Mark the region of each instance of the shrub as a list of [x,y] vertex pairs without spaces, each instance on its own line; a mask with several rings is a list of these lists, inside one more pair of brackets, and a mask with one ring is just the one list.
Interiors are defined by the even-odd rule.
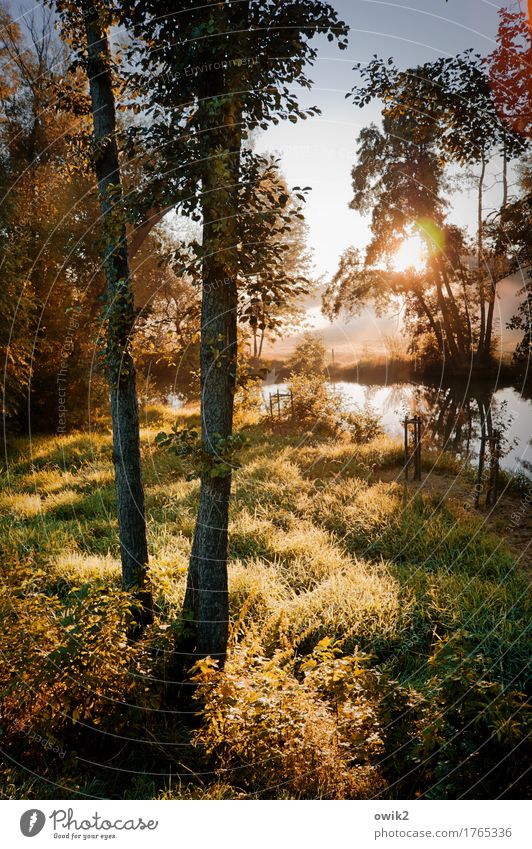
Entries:
[[126,592],[87,584],[71,590],[63,598],[45,591],[46,573],[37,569],[30,562],[10,565],[9,581],[3,580],[0,595],[0,611],[3,624],[1,640],[0,702],[6,731],[26,733],[27,729],[50,736],[81,722],[97,725],[113,716],[113,727],[115,731],[122,726],[120,704],[127,700],[136,684],[132,669],[140,675],[145,658],[139,646],[128,642],[126,634],[130,619],[131,598]]
[[381,749],[376,707],[377,675],[366,670],[367,656],[358,653],[340,658],[340,648],[329,638],[322,640],[307,659],[298,661],[293,648],[277,651],[271,659],[264,658],[258,635],[250,628],[241,642],[233,647],[223,671],[218,671],[216,662],[211,659],[200,661],[195,665],[196,696],[201,702],[202,724],[195,734],[194,744],[214,762],[217,778],[256,794],[283,795],[310,798],[368,798],[382,785],[373,763]]
[[[293,418],[298,427],[329,435],[334,435],[342,429],[342,419],[343,415],[339,398],[332,394],[323,378],[315,374],[295,374],[291,376],[290,387],[293,397]],[[287,417],[291,412],[288,408],[284,411]]]
[[282,410],[281,421],[285,426],[290,424],[298,429],[304,428],[318,435],[350,439],[360,444],[365,444],[383,435],[383,430],[378,416],[369,408],[347,411],[341,394],[330,387],[321,375],[313,373],[293,373],[288,387],[292,393],[292,405],[286,404]]
[[422,684],[402,686],[391,680],[384,692],[382,720],[387,778],[393,783],[393,794],[400,798],[411,798],[416,795],[435,799],[458,798],[498,798],[507,794],[513,799],[528,793],[524,784],[529,765],[526,743],[531,731],[531,717],[525,694],[518,691],[512,683],[506,685],[497,679],[497,669],[479,650],[477,641],[466,632],[458,630],[438,643],[429,660],[429,677]]
[[384,435],[384,432],[380,418],[369,406],[363,409],[359,409],[346,413],[344,417],[345,428],[355,442],[361,444],[369,443],[378,438]]
[[322,376],[325,369],[326,351],[323,339],[317,334],[307,330],[303,335],[301,340],[288,360],[287,365],[291,372],[292,378],[294,375],[317,376]]

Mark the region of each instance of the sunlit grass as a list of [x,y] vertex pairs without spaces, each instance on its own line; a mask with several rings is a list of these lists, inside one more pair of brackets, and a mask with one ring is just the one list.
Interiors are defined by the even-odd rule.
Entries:
[[35,493],[19,492],[5,492],[0,495],[0,512],[16,517],[27,518],[34,517],[40,514],[42,509],[42,501],[40,495]]

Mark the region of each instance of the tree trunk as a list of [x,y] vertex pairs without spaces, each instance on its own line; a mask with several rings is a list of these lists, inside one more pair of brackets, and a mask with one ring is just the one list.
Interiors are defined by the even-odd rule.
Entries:
[[467,360],[467,350],[465,342],[465,334],[461,317],[445,266],[444,262],[438,257],[438,267],[447,293],[449,306],[456,344],[461,356],[462,361]]
[[473,348],[473,331],[469,303],[469,299],[467,289],[467,281],[462,263],[459,260],[457,267],[461,280],[464,306],[467,337],[467,348],[468,358],[472,358],[474,353]]
[[262,324],[260,338],[260,342],[258,354],[259,361],[262,357],[263,346],[265,338],[265,330],[266,332],[264,309],[261,316]]
[[445,331],[445,335],[451,359],[455,363],[461,364],[461,357],[454,335],[452,323],[447,304],[442,291],[440,280],[436,278],[435,283],[438,305],[442,315],[443,326]]
[[107,281],[108,304],[106,309],[107,333],[107,364],[111,403],[114,463],[123,583],[125,589],[134,593],[138,604],[134,612],[136,623],[142,625],[152,620],[152,602],[146,579],[148,557],[143,485],[141,475],[139,424],[135,369],[130,350],[130,339],[135,320],[134,297],[130,273],[125,226],[122,209],[122,197],[118,151],[116,140],[116,115],[112,83],[110,50],[106,28],[101,25],[98,9],[86,2],[84,15],[88,55],[88,73],[94,125],[94,166],[98,183],[105,249],[104,261]]
[[482,156],[478,187],[478,219],[477,224],[478,228],[477,239],[477,251],[478,273],[479,289],[480,321],[479,336],[477,349],[477,353],[481,356],[485,345],[486,321],[485,302],[482,262],[483,264],[483,191],[486,165],[486,161],[484,155]]
[[[491,350],[493,329],[494,311],[497,294],[497,283],[495,277],[496,269],[494,269],[490,283],[490,290],[486,323],[486,329],[483,344],[483,348],[482,357],[485,362],[489,361],[491,354]],[[503,143],[503,171],[502,173],[503,185],[502,210],[506,207],[508,200],[507,152],[507,142],[505,133]]]
[[[196,622],[196,653],[200,656],[211,656],[224,664],[227,646],[229,613],[227,568],[229,507],[231,484],[231,467],[220,463],[218,441],[228,439],[232,434],[237,358],[237,272],[237,241],[238,184],[240,165],[242,109],[240,99],[232,93],[224,72],[220,70],[205,75],[206,89],[203,102],[211,104],[202,119],[211,154],[205,156],[202,175],[203,237],[203,277],[201,327],[201,407],[203,452],[210,456],[215,477],[208,468],[201,476],[199,509],[189,569],[184,616]],[[220,107],[213,113],[213,99]]]
[[445,346],[443,336],[440,328],[434,318],[431,311],[422,295],[416,292],[415,296],[422,310],[425,314],[436,339],[438,347],[441,352],[443,357],[445,358]]
[[482,355],[483,362],[488,362],[491,356],[492,340],[493,329],[494,311],[496,299],[496,283],[493,278],[490,282],[490,292],[486,322],[486,327],[484,337]]
[[503,167],[502,174],[503,192],[501,208],[503,209],[507,206],[508,200],[508,163],[507,144],[507,140],[506,133],[504,133],[503,144]]

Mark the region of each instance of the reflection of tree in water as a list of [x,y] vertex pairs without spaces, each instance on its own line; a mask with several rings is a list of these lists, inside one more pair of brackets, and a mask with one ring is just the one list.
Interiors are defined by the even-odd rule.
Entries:
[[[381,415],[385,413],[401,410],[406,414],[412,406],[413,390],[411,384],[401,384],[390,384],[385,387],[387,391],[384,396],[379,406]],[[374,402],[378,393],[382,392],[383,387],[378,385],[370,385],[365,390],[365,404],[371,406],[375,406]]]
[[411,409],[413,394],[411,385],[401,384],[395,384],[390,387],[390,391],[386,401],[385,407],[387,411],[394,409],[403,409],[406,414]]
[[415,389],[415,404],[424,421],[424,443],[429,447],[442,451],[452,451],[458,458],[466,460],[476,460],[479,456],[482,435],[489,437],[497,431],[501,433],[501,449],[504,454],[510,445],[505,435],[512,421],[506,401],[496,401],[494,397],[494,388],[474,387],[466,390],[462,387],[451,386],[441,387],[420,386]]

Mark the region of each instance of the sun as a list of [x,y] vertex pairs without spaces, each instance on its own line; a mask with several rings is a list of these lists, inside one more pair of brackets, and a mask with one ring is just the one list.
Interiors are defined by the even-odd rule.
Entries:
[[392,260],[392,264],[395,271],[402,272],[412,269],[419,271],[425,267],[426,263],[426,245],[419,236],[415,235],[409,237],[404,240],[396,252]]

